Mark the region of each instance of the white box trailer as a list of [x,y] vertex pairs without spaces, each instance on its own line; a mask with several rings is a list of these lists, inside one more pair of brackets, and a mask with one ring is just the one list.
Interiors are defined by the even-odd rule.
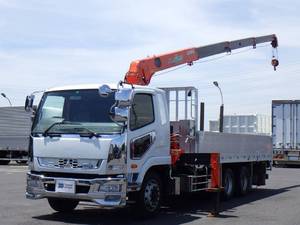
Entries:
[[8,164],[11,160],[15,160],[20,163],[28,161],[27,160],[31,123],[31,113],[24,110],[24,107],[16,106],[18,107],[1,107],[0,110],[0,164]]
[[272,130],[273,148],[274,160],[273,158],[275,164],[300,164],[300,100],[272,100]]

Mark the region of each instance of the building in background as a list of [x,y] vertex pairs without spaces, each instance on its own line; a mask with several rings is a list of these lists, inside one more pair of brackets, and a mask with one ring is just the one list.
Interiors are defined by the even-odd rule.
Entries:
[[219,131],[219,121],[217,120],[210,120],[209,123],[209,131],[214,131],[215,132]]
[[[271,117],[267,115],[261,115],[255,114],[257,115],[225,115],[224,118],[223,129],[225,133],[245,133],[254,134],[271,135]],[[209,130],[215,132],[219,131],[219,121],[217,120],[212,120],[214,121],[209,121]]]

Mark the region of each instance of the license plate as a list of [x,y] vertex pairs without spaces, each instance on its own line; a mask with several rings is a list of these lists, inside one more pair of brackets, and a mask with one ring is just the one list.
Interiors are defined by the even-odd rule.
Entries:
[[55,192],[68,193],[73,193],[74,195],[75,191],[75,181],[65,180],[56,180],[55,188]]

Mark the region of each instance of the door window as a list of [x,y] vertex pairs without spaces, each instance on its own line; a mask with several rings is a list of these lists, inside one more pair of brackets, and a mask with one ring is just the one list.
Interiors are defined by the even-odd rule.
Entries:
[[150,133],[146,135],[135,139],[131,141],[130,148],[130,153],[131,159],[140,159],[150,147],[152,145],[153,141],[153,137],[151,133]]
[[130,128],[131,130],[135,130],[143,127],[153,122],[154,122],[154,115],[153,102],[152,95],[150,94],[136,94],[134,97],[132,106],[130,112]]

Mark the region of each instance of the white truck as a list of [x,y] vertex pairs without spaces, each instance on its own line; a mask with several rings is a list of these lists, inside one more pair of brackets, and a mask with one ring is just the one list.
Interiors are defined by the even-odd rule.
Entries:
[[278,166],[293,165],[300,165],[300,131],[299,133],[300,125],[300,119],[299,121],[300,113],[299,109],[300,105],[300,100],[272,100],[272,129],[273,151],[273,164]]
[[[31,132],[29,150],[29,170],[27,177],[26,197],[30,199],[47,198],[50,205],[54,210],[62,212],[74,210],[80,201],[92,201],[103,207],[123,207],[129,202],[134,202],[139,212],[148,215],[156,213],[160,208],[164,195],[179,195],[186,192],[211,191],[217,192],[222,191],[225,198],[229,200],[235,193],[244,195],[250,190],[252,185],[264,185],[267,178],[266,171],[272,159],[272,142],[269,136],[217,133],[203,131],[203,116],[199,122],[198,91],[195,87],[154,88],[142,86],[149,83],[154,72],[171,67],[165,63],[177,64],[198,60],[184,57],[193,54],[191,48],[138,61],[133,61],[124,81],[116,85],[84,85],[53,88],[45,91],[36,113]],[[200,58],[229,50],[272,40],[272,47],[278,47],[275,35],[261,37],[245,39],[196,48],[205,50]],[[30,109],[33,103],[33,96],[27,96],[26,108]],[[144,71],[140,74],[134,74],[135,69]],[[202,126],[198,129],[200,121]]]
[[27,162],[28,149],[29,139],[31,124],[31,118],[32,114],[25,111],[23,106],[17,106],[13,107],[0,107],[0,165],[5,165],[9,164],[13,160],[18,163],[22,164]]

